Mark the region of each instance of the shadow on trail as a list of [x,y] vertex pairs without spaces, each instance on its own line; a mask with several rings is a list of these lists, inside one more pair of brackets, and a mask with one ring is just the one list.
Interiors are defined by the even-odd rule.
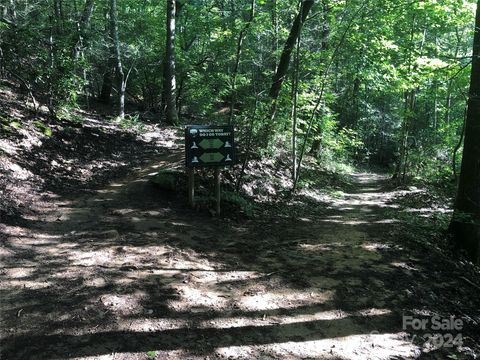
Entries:
[[[2,327],[5,331],[0,346],[5,359],[50,359],[107,355],[117,353],[182,350],[186,354],[206,356],[228,347],[284,346],[297,343],[316,356],[336,356],[331,347],[346,337],[353,344],[367,344],[359,353],[359,359],[370,351],[376,338],[371,332],[389,337],[385,355],[410,354],[418,350],[401,339],[401,312],[413,307],[417,301],[411,291],[420,287],[418,274],[421,269],[406,265],[409,256],[387,239],[386,224],[378,223],[386,206],[375,194],[382,180],[358,178],[358,189],[346,195],[326,210],[324,216],[278,222],[273,219],[234,222],[224,218],[214,219],[185,208],[184,204],[160,191],[146,180],[161,164],[153,164],[136,177],[112,184],[91,197],[85,196],[68,203],[58,213],[47,215],[40,229],[12,228],[6,234],[4,265],[2,272]],[[310,341],[321,341],[315,351],[307,347]],[[292,345],[292,355],[303,353]],[[268,347],[261,350],[266,354],[274,348]],[[285,351],[272,356],[283,357]]]
[[[392,331],[381,321],[370,321],[367,328],[358,326],[353,330],[351,325],[352,319],[335,320],[334,328],[330,321],[315,321],[282,325],[248,326],[222,329],[208,328],[177,329],[146,333],[114,331],[77,336],[73,335],[52,335],[40,336],[32,335],[20,336],[15,339],[17,349],[25,349],[17,354],[24,357],[27,353],[26,344],[35,343],[35,359],[56,359],[68,357],[93,356],[118,352],[146,352],[152,349],[161,350],[172,350],[183,349],[192,354],[204,356],[210,354],[217,348],[234,346],[257,345],[291,342],[301,342],[363,334],[369,328],[377,333]],[[331,327],[337,330],[330,331]]]

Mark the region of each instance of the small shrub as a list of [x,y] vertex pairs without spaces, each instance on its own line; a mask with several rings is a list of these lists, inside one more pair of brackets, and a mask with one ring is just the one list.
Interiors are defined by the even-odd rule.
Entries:
[[4,131],[10,133],[15,129],[19,129],[23,127],[22,126],[20,122],[14,119],[8,118],[4,118],[0,117],[0,128]]
[[34,122],[33,120],[33,125],[44,135],[48,137],[50,137],[52,134],[52,129],[47,125],[41,121],[39,120],[35,120]]
[[71,110],[74,108],[67,106],[63,106],[58,109],[57,114],[58,119],[71,122],[74,123],[79,124],[83,123],[84,119],[84,118],[76,114]]
[[155,358],[157,354],[157,352],[155,351],[148,351],[147,353],[146,351],[146,356],[150,358]]
[[254,214],[255,207],[254,203],[240,194],[235,192],[228,191],[224,191],[223,193],[222,191],[222,200],[240,208],[248,217],[252,217]]
[[143,122],[140,119],[138,114],[133,114],[135,115],[126,115],[122,120],[120,117],[116,117],[114,120],[115,123],[119,124],[122,129],[127,129],[125,130],[131,129],[140,132],[144,132],[145,130],[145,126]]

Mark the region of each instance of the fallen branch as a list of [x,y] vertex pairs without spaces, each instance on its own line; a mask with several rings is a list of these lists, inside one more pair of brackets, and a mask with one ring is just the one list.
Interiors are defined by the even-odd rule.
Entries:
[[480,286],[477,285],[470,280],[465,277],[461,276],[460,279],[464,280],[466,282],[480,291]]

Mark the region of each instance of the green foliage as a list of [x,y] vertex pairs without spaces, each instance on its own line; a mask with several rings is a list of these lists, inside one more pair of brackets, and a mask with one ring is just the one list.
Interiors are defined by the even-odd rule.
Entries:
[[233,205],[233,206],[237,207],[248,217],[253,217],[254,215],[255,206],[254,202],[246,198],[240,194],[236,192],[226,191],[222,191],[222,200]]
[[164,190],[174,191],[177,190],[177,186],[180,178],[183,175],[177,170],[167,169],[163,169],[156,174],[151,180],[155,184]]
[[0,116],[0,121],[1,129],[6,132],[10,133],[21,128],[22,128],[22,126],[21,122],[15,119],[9,118],[4,118]]
[[464,223],[475,223],[475,219],[473,215],[473,214],[463,212],[459,211],[456,211],[453,216],[453,220],[457,222]]
[[140,119],[138,114],[133,114],[131,115],[126,115],[123,119],[119,117],[114,118],[114,122],[120,125],[121,128],[134,130],[138,132],[144,132],[145,130],[145,125]]
[[343,190],[352,188],[352,183],[349,174],[354,170],[352,166],[340,163],[329,163],[325,161],[321,161],[320,164],[315,164],[309,163],[305,164],[304,172],[299,184],[299,188],[306,188],[316,189],[327,194],[332,197],[339,198],[343,196]]
[[71,106],[64,105],[64,106],[59,107],[56,114],[58,119],[78,124],[82,124],[84,122],[84,118],[75,112],[75,108]]
[[336,157],[341,161],[348,161],[348,159],[357,158],[359,157],[360,153],[364,148],[364,144],[357,131],[352,129],[342,128],[336,135],[334,139],[332,149],[334,152]]
[[9,125],[11,128],[18,129],[22,128],[22,126],[20,122],[14,120],[10,122]]
[[[453,149],[459,141],[469,77],[473,14],[475,4],[474,0],[433,0],[399,3],[395,1],[349,1],[315,2],[311,16],[302,29],[299,53],[297,106],[298,114],[297,148],[306,143],[305,152],[309,153],[312,143],[320,144],[320,151],[312,151],[328,169],[347,170],[350,163],[359,162],[392,166],[400,160],[405,138],[414,139],[414,145],[409,147],[404,161],[407,178],[448,179],[451,175]],[[271,123],[271,100],[268,95],[274,72],[298,9],[298,1],[256,2],[255,16],[247,29],[250,0],[206,1],[181,1],[176,18],[176,65],[177,105],[185,123],[227,123],[230,118],[230,106],[233,101],[234,121],[243,142],[252,133],[251,146],[256,154],[269,157],[277,154],[279,143],[284,150],[291,142],[295,50],[278,99],[275,121]],[[0,23],[0,46],[6,74],[14,74],[59,118],[80,122],[70,110],[86,104],[87,96],[92,106],[104,86],[112,83],[112,102],[118,97],[118,80],[115,76],[108,1],[96,3],[89,24],[80,24],[83,3],[65,6],[60,15],[46,2],[14,2],[5,6],[6,22]],[[118,3],[119,35],[123,69],[128,75],[127,102],[134,102],[142,110],[161,111],[162,102],[166,9],[165,2],[126,0]],[[118,121],[123,128],[141,131],[143,126],[136,115]],[[408,92],[414,95],[410,106],[406,100]],[[267,142],[270,135],[276,139]]]
[[344,197],[344,192],[339,190],[331,190],[333,191],[329,192],[330,196],[334,198],[340,199]]
[[52,134],[52,129],[47,125],[40,120],[35,120],[34,122],[33,120],[33,125],[44,135],[48,137],[50,137]]
[[147,357],[151,358],[155,358],[157,356],[157,352],[155,351],[149,351],[145,353]]

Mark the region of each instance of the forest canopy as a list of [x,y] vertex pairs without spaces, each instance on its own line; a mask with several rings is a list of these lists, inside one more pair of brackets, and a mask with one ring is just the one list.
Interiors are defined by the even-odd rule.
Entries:
[[105,109],[121,115],[118,105],[120,95],[125,92],[127,115],[146,114],[161,121],[177,121],[163,117],[170,88],[165,75],[173,60],[173,103],[182,123],[213,123],[232,122],[244,132],[250,132],[256,149],[272,146],[271,138],[284,141],[295,133],[295,147],[315,155],[322,161],[360,161],[392,166],[399,177],[418,176],[450,179],[458,173],[460,147],[470,71],[475,3],[471,0],[385,1],[263,1],[195,0],[174,2],[174,57],[167,58],[166,2],[156,1],[22,1],[10,0],[1,4],[0,41],[0,70],[21,82],[33,100],[47,107],[53,117],[66,117],[70,108],[105,104]]
[[[0,5],[0,286],[2,292],[0,354],[10,359],[90,358],[135,359],[276,358],[366,359],[477,359],[480,355],[480,37],[480,0],[1,0]],[[443,319],[448,324],[440,329],[433,324]]]

